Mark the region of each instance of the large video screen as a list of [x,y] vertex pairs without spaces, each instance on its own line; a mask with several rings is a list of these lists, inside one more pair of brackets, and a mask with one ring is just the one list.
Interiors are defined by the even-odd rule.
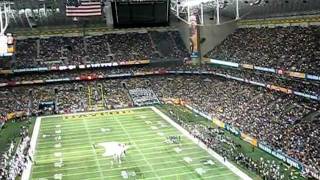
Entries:
[[112,7],[114,23],[114,27],[132,27],[155,26],[160,26],[169,25],[169,12],[170,0],[164,0],[162,1],[127,1],[115,2],[117,1],[112,2]]

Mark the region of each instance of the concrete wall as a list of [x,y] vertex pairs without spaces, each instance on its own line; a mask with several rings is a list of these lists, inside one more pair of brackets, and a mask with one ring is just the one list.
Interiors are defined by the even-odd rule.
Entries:
[[[208,16],[204,17],[205,25],[200,28],[200,34],[201,38],[206,38],[205,42],[201,44],[201,52],[202,56],[203,56],[212,49],[223,41],[228,35],[232,33],[236,30],[237,26],[236,22],[232,20],[224,18],[221,18],[221,25],[217,26],[215,22],[216,21],[211,20],[210,21]],[[172,15],[171,16],[171,25],[179,30],[187,48],[189,48],[189,25],[183,22],[178,20],[177,18]]]

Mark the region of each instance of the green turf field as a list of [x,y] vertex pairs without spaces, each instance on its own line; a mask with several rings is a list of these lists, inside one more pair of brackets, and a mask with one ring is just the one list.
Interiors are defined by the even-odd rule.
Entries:
[[[32,179],[67,179],[71,180],[88,179],[164,179],[177,179],[183,180],[190,179],[201,179],[232,180],[240,178],[195,144],[167,122],[150,108],[100,113],[93,114],[42,118],[36,151],[31,175]],[[117,163],[112,163],[112,157],[104,157],[105,149],[97,144],[109,142],[132,143],[121,165]],[[178,135],[182,136],[181,145],[165,143],[166,137],[171,135]],[[211,160],[214,164],[205,163]]]

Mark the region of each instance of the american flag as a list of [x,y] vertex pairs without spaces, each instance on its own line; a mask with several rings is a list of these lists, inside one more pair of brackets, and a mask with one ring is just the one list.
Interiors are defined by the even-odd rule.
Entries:
[[66,16],[75,17],[79,17],[94,16],[98,16],[102,15],[101,10],[101,2],[96,0],[76,0],[77,2],[76,4],[72,3],[67,3],[66,8]]

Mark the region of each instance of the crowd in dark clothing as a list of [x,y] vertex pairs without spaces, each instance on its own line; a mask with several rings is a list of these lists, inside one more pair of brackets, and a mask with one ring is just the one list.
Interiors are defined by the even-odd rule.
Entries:
[[[251,85],[237,81],[209,75],[165,75],[161,76],[145,76],[130,78],[113,78],[90,81],[78,81],[10,87],[4,87],[0,89],[0,117],[4,117],[12,112],[26,112],[22,115],[38,115],[42,113],[39,107],[39,103],[51,101],[55,103],[55,107],[52,113],[67,113],[93,110],[91,107],[101,103],[105,109],[118,108],[132,106],[134,102],[130,99],[129,90],[139,88],[152,90],[159,99],[171,98],[182,99],[197,109],[207,113],[253,137],[266,144],[287,154],[319,172],[320,168],[320,107],[319,102],[292,95],[271,91],[266,88]],[[20,68],[43,67],[54,65],[75,65],[91,63],[104,63],[154,58],[159,59],[183,59],[189,56],[177,31],[142,31],[140,32],[112,33],[99,36],[73,37],[52,37],[45,39],[32,39],[18,40],[16,59],[13,64],[1,64],[2,67]],[[320,72],[319,48],[318,27],[288,27],[284,28],[239,29],[208,54],[209,57],[241,63],[315,73]],[[185,124],[185,128],[189,129],[191,133],[201,139],[217,152],[255,171],[267,180],[274,176],[279,180],[283,179],[283,173],[279,169],[277,164],[263,160],[255,161],[240,153],[236,153],[237,144],[222,136],[220,131],[199,125],[190,126]],[[185,66],[175,67],[174,70],[210,70],[264,83],[270,83],[291,88],[300,92],[319,96],[319,84],[308,81],[299,81],[270,75],[204,66],[200,67]],[[67,71],[7,76],[0,76],[0,82],[45,80],[79,76],[105,76],[111,74],[159,70],[172,70],[172,68],[159,68],[147,66],[137,66],[129,68],[113,68],[78,71]],[[19,174],[24,167],[26,157],[24,151],[28,144],[27,140],[17,156],[17,163],[12,164],[13,169],[1,170],[9,179],[11,174]],[[228,144],[233,148],[227,149],[218,149],[221,142]]]
[[[96,103],[92,98],[95,94],[104,98],[103,102],[106,108],[127,107],[133,104],[128,95],[129,89],[144,88],[149,88],[153,90],[159,99],[170,98],[181,98],[198,109],[208,113],[212,116],[217,118],[235,127],[260,141],[266,143],[272,147],[280,150],[310,166],[316,168],[320,167],[318,154],[320,153],[319,139],[320,135],[319,119],[320,119],[319,111],[320,107],[318,102],[309,100],[295,96],[271,91],[261,87],[252,86],[240,82],[212,76],[187,76],[189,75],[177,76],[172,75],[170,76],[154,76],[137,78],[117,79],[108,79],[96,81],[86,81],[69,83],[14,87],[2,88],[0,96],[1,113],[7,113],[17,111],[30,111],[36,114],[39,110],[39,102],[52,100],[57,102],[57,113],[88,111],[90,102],[92,104]],[[87,97],[90,87],[92,94],[91,98]],[[100,87],[104,90],[101,92]]]
[[172,110],[170,110],[170,116],[181,126],[185,129],[192,135],[196,138],[200,140],[209,148],[213,150],[223,157],[224,161],[229,160],[245,168],[254,172],[259,175],[262,179],[267,180],[281,180],[286,178],[293,179],[297,177],[290,169],[285,170],[280,168],[281,164],[278,162],[267,160],[260,158],[255,160],[241,152],[241,144],[239,144],[226,135],[224,130],[219,128],[205,125],[194,122],[187,121],[179,116]]
[[148,65],[140,66],[122,67],[116,67],[110,68],[96,69],[76,71],[54,71],[43,73],[33,73],[16,75],[0,76],[0,83],[28,81],[46,80],[57,79],[69,78],[73,79],[77,77],[83,76],[102,77],[107,77],[108,75],[119,74],[124,74],[131,73],[156,71],[167,70],[196,70],[211,71],[223,74],[246,79],[265,84],[270,84],[275,85],[286,88],[303,93],[316,96],[320,96],[320,83],[314,81],[310,81],[304,80],[285,77],[283,76],[279,77],[272,74],[264,73],[260,73],[252,71],[246,71],[234,69],[217,68],[209,65],[204,66],[200,67],[191,67],[187,65],[170,67],[153,67]]
[[30,147],[30,139],[29,135],[28,128],[23,126],[20,130],[20,134],[21,140],[20,140],[15,149],[15,143],[11,141],[11,144],[8,150],[1,155],[0,164],[0,180],[14,180],[18,177],[22,175],[23,172],[26,168],[28,161],[32,161]]
[[[142,30],[139,32],[129,32],[123,33],[119,32],[115,32],[102,35],[92,36],[59,37],[37,38],[30,38],[17,40],[15,60],[9,60],[6,64],[3,60],[0,64],[0,68],[6,69],[11,68],[20,69],[25,68],[48,67],[56,65],[64,66],[117,62],[149,59],[154,58],[161,58],[182,60],[189,57],[186,47],[181,39],[179,32],[175,31],[161,31],[163,32]],[[164,49],[163,39],[158,39],[162,37],[166,37],[165,41],[170,41],[171,46],[170,48]]]
[[291,27],[259,28],[240,28],[230,35],[219,45],[206,55],[209,57],[215,59],[230,61],[243,64],[249,64],[266,67],[296,71],[305,72],[312,74],[319,75],[320,69],[320,39],[319,26],[299,27],[301,26],[293,26]]

